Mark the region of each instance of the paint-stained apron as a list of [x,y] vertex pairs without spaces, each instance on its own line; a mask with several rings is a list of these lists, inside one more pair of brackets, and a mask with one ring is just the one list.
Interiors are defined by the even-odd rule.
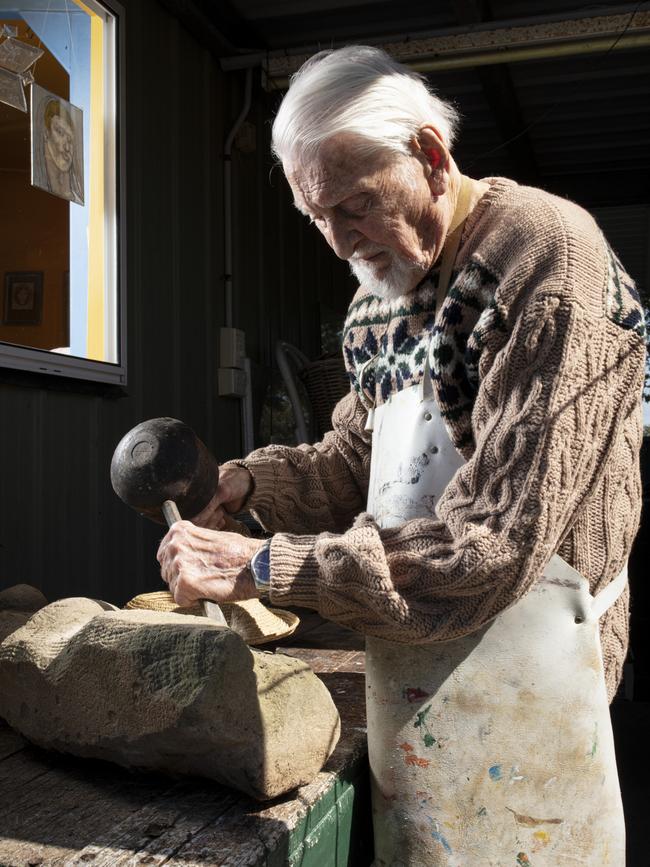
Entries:
[[[555,554],[532,589],[522,599],[476,633],[457,640],[412,646],[368,638],[366,656],[368,734],[375,837],[375,867],[572,867],[578,865],[622,867],[625,863],[625,831],[597,621],[623,591],[627,578],[626,570],[594,598],[586,579]],[[463,460],[450,440],[433,396],[428,363],[422,383],[397,393],[371,413],[373,433],[368,509],[383,528],[416,518],[435,516],[436,503]]]

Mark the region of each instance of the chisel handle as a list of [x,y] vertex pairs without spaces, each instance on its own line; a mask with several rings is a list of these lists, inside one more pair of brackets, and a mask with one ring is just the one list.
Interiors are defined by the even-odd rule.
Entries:
[[175,523],[182,520],[182,518],[175,502],[171,500],[166,500],[162,505],[162,511],[169,528]]

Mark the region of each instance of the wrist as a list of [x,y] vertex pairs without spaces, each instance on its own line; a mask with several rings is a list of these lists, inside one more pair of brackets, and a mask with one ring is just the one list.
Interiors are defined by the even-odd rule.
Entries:
[[269,539],[259,547],[252,557],[248,565],[256,590],[260,596],[269,596],[271,577],[270,572],[270,548],[271,542]]
[[243,570],[242,574],[245,580],[243,592],[239,598],[242,600],[253,599],[259,599],[261,595],[255,584],[252,572],[248,564]]

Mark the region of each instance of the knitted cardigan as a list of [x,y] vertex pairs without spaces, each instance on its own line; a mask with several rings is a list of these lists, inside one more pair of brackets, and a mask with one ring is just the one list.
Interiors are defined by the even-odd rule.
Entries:
[[[642,437],[641,397],[645,361],[644,318],[637,292],[591,217],[575,204],[504,179],[487,179],[489,188],[467,219],[449,291],[435,326],[435,292],[430,279],[402,298],[387,303],[361,288],[350,305],[342,344],[353,388],[334,410],[333,429],[316,445],[264,447],[237,463],[249,469],[255,484],[247,506],[272,536],[270,602],[316,608],[323,616],[360,632],[395,642],[421,644],[452,639],[477,630],[525,595],[555,551],[585,576],[595,594],[617,575],[628,557],[638,525],[641,502],[639,453]],[[434,392],[453,443],[466,459],[438,503],[437,518],[421,518],[382,530],[364,510],[369,478],[372,436],[365,431],[367,397],[379,403],[421,379],[426,348],[430,345]],[[628,590],[600,621],[608,693],[612,699],[620,678],[628,641]],[[378,352],[374,375],[364,376],[362,402],[359,367]]]

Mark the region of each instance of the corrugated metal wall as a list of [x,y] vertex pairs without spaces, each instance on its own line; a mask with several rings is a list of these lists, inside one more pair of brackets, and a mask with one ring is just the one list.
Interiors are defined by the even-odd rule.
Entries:
[[281,95],[267,94],[256,79],[252,109],[248,117],[247,141],[254,140],[254,152],[242,152],[236,144],[233,165],[234,243],[234,317],[236,325],[246,331],[248,352],[253,362],[254,409],[257,429],[263,400],[270,383],[270,371],[275,366],[274,348],[279,337],[299,347],[312,359],[320,354],[320,309],[322,305],[339,314],[342,323],[354,286],[347,264],[337,260],[321,236],[293,206],[287,183],[280,168],[274,166],[270,154],[271,121]]
[[[211,360],[214,350],[221,254],[217,163],[224,113],[209,110],[226,99],[223,79],[208,53],[198,49],[182,28],[153,2],[129,3],[126,17],[127,157],[128,388],[126,396],[110,399],[98,394],[0,384],[0,579],[4,587],[20,580],[39,585],[50,599],[63,595],[95,595],[118,602],[148,585],[155,570],[155,531],[115,499],[107,473],[112,452],[121,435],[142,417],[171,414],[185,419],[228,452],[233,450],[237,432],[217,431]],[[230,406],[223,409],[228,418],[235,416]]]
[[[50,599],[70,595],[89,595],[121,603],[136,593],[160,587],[155,552],[162,531],[121,505],[111,489],[108,471],[113,448],[125,431],[144,418],[169,414],[189,422],[222,460],[240,454],[239,402],[216,397],[219,327],[223,322],[223,249],[222,148],[227,129],[238,113],[243,93],[242,74],[224,75],[215,60],[155,0],[123,0],[126,10],[127,161],[128,387],[124,397],[111,398],[78,390],[67,391],[0,374],[0,588],[22,581],[36,584]],[[246,329],[254,368],[256,403],[259,411],[275,341],[280,335],[315,355],[319,352],[318,298],[330,294],[335,265],[315,236],[283,244],[299,214],[293,214],[280,172],[269,179],[267,97],[256,82],[251,121],[258,135],[254,151],[234,154],[235,228],[235,324]],[[317,268],[304,264],[314,258]]]

